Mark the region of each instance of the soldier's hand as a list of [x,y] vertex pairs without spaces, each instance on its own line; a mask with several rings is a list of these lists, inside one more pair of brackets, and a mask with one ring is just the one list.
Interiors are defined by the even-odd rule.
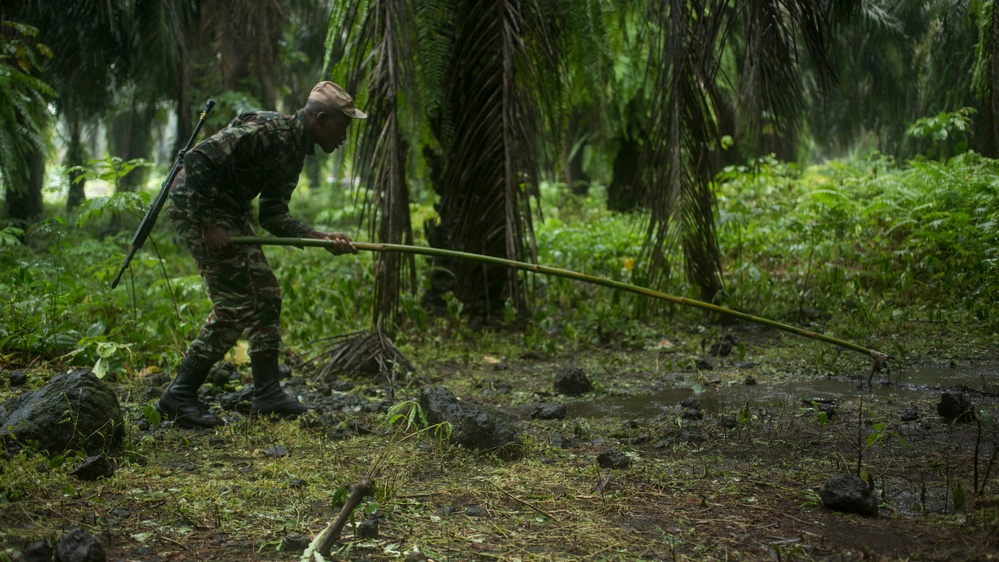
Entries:
[[312,230],[307,237],[317,239],[330,240],[333,244],[324,248],[333,255],[339,255],[349,253],[356,254],[358,250],[346,234],[337,232],[329,233]]
[[228,232],[223,228],[216,224],[205,224],[202,228],[202,239],[208,252],[219,252],[232,246]]

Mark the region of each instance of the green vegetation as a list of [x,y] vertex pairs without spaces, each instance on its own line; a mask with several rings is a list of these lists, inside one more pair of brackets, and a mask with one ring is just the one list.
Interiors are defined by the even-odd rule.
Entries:
[[[473,0],[263,0],[239,3],[64,0],[5,3],[0,12],[0,399],[43,386],[55,371],[87,367],[112,385],[123,406],[127,438],[113,478],[83,483],[69,472],[90,451],[20,452],[0,456],[0,562],[15,558],[26,544],[80,525],[98,534],[117,559],[293,559],[326,527],[360,478],[375,477],[375,492],[361,503],[333,557],[434,560],[992,559],[999,550],[997,386],[989,366],[999,364],[999,88],[999,11],[994,0],[611,0],[484,2]],[[893,356],[885,371],[871,370],[868,359],[816,341],[577,281],[415,256],[390,262],[373,253],[334,257],[319,249],[266,248],[284,293],[282,320],[290,387],[307,399],[344,401],[294,422],[271,423],[226,410],[228,425],[211,432],[180,432],[151,407],[210,308],[195,266],[162,218],[116,290],[109,289],[137,224],[208,97],[219,102],[205,129],[217,130],[238,112],[253,109],[296,111],[315,82],[329,77],[346,86],[369,116],[334,157],[308,159],[290,212],[308,224],[367,242],[445,248],[552,266],[701,300],[848,340]],[[521,419],[521,456],[507,459],[454,446],[446,423],[428,427],[416,393],[427,382],[524,419],[538,401],[566,401],[571,412],[564,420]],[[421,372],[377,377],[316,374],[310,362],[333,338],[379,328]],[[903,389],[897,372],[924,365],[982,369],[980,379],[961,382],[977,408],[972,423],[944,423],[936,416],[937,381]],[[879,492],[884,518],[871,521],[822,509],[816,491],[830,474],[843,471],[861,474]],[[594,391],[576,400],[552,394],[553,373],[577,365],[593,379]],[[213,408],[223,393],[247,388],[245,345],[229,353],[237,371],[202,387]],[[629,469],[600,467],[596,457],[611,444],[633,463]],[[810,394],[823,381],[848,385],[835,405]],[[381,538],[362,541],[353,526],[367,517],[382,522]],[[682,393],[718,401],[703,410],[679,404]],[[15,368],[26,381],[4,384]],[[794,385],[792,398],[772,394]]]
[[[974,323],[989,333],[995,330],[997,233],[995,226],[999,209],[999,162],[967,152],[947,161],[917,160],[901,166],[883,155],[804,168],[767,158],[745,167],[726,168],[715,185],[719,202],[718,237],[726,250],[725,305],[751,314],[807,325],[817,320],[824,330],[862,339],[901,319]],[[115,364],[141,369],[145,364],[172,365],[208,310],[193,263],[175,244],[165,223],[158,225],[151,244],[138,255],[121,291],[107,287],[127,243],[124,232],[100,239],[103,228],[114,216],[137,217],[149,194],[124,193],[89,201],[70,221],[56,216],[27,229],[27,246],[13,233],[4,238],[0,284],[5,302],[0,314],[0,350],[11,364],[63,357],[76,364],[93,364],[100,343],[112,342],[131,353],[116,353]],[[536,276],[531,318],[513,309],[503,321],[522,328],[527,349],[545,353],[643,337],[682,321],[698,321],[701,313],[650,303],[647,299],[565,279]],[[370,328],[372,255],[332,258],[320,251],[270,247],[269,253],[286,295],[284,325],[292,350],[324,337]],[[574,199],[538,227],[539,263],[630,283],[642,243],[641,216],[602,211],[597,200]],[[450,319],[426,317],[417,294],[407,297],[399,329],[403,337],[425,339],[473,336],[467,328],[452,332]],[[331,196],[313,190],[298,195],[296,212],[310,220],[338,220],[331,228],[349,227],[350,214],[330,213]],[[694,289],[681,286],[675,294],[683,296]],[[425,264],[419,264],[420,275],[429,274]]]

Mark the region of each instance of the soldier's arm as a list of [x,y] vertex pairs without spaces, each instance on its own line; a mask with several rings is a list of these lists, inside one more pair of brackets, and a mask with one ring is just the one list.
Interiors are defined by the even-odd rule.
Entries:
[[316,230],[293,218],[289,213],[288,206],[291,194],[295,187],[295,184],[286,185],[283,192],[273,192],[266,190],[261,193],[259,218],[261,226],[277,236],[284,236],[330,240],[336,243],[332,246],[326,247],[327,251],[335,255],[350,253],[357,253],[357,249],[345,233],[329,233]]
[[276,236],[297,237],[305,237],[313,230],[308,226],[294,218],[289,211],[290,196],[298,182],[294,182],[281,187],[280,189],[266,188],[262,191],[259,197],[259,222],[262,227]]

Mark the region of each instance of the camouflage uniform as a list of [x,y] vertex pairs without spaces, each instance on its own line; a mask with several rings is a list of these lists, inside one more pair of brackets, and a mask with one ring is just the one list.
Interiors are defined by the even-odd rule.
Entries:
[[289,215],[288,205],[303,166],[305,156],[313,151],[304,121],[299,117],[270,112],[240,114],[225,128],[196,146],[185,155],[183,168],[173,184],[166,209],[175,230],[196,261],[214,307],[187,353],[213,364],[222,358],[246,330],[252,356],[276,352],[281,344],[280,321],[282,292],[260,246],[234,245],[222,252],[209,251],[202,240],[202,225],[218,224],[231,235],[254,235],[250,220],[253,199],[259,197],[259,224],[276,236],[304,237],[311,229]]

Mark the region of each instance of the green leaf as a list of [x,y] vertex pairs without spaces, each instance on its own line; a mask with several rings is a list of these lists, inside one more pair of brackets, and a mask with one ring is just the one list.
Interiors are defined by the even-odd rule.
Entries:
[[960,511],[964,509],[965,505],[965,492],[961,483],[958,482],[953,491],[953,501],[955,510]]
[[160,413],[153,405],[148,405],[143,408],[143,414],[147,422],[154,426],[156,426],[160,424],[162,420],[162,417]]

